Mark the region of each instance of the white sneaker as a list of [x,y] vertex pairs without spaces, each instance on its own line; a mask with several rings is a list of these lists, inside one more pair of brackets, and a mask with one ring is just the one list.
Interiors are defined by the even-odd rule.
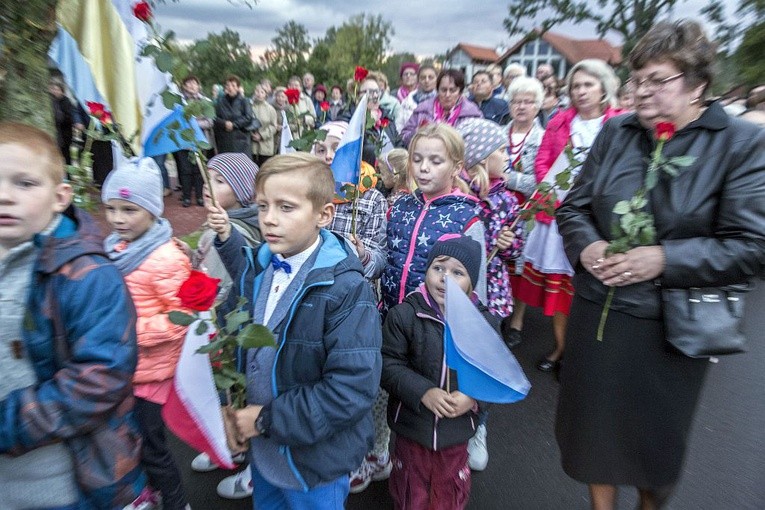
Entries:
[[471,470],[478,471],[483,471],[486,467],[488,463],[487,436],[486,426],[482,424],[477,427],[475,435],[468,441],[468,464]]
[[249,464],[245,469],[234,475],[225,478],[217,485],[217,492],[219,496],[229,499],[243,499],[251,496],[253,491],[252,477]]
[[[199,472],[209,472],[221,467],[212,461],[208,454],[204,453],[201,453],[193,459],[191,466],[192,470]],[[240,453],[232,457],[233,463],[240,464],[245,461],[245,453]]]
[[355,494],[361,492],[367,488],[372,481],[381,481],[389,478],[392,468],[392,464],[387,453],[380,457],[370,454],[365,457],[360,467],[353,471],[350,475],[349,483],[350,487],[349,492]]

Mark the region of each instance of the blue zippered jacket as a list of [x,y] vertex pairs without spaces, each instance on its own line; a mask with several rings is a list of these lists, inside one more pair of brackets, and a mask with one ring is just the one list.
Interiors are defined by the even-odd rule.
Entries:
[[[364,278],[361,264],[342,239],[322,228],[322,242],[315,262],[283,321],[275,329],[278,347],[273,370],[273,401],[262,410],[269,437],[280,445],[280,453],[285,455],[293,473],[306,490],[346,475],[357,467],[373,443],[374,430],[371,409],[378,393],[381,370],[381,324],[372,290]],[[246,297],[251,308],[259,290],[264,270],[273,255],[266,243],[256,251],[246,245],[241,235],[233,228],[230,237],[224,244],[216,240],[215,246],[240,292],[230,294],[229,300],[237,301],[236,294]]]
[[86,214],[76,210],[74,215],[64,216],[59,226],[52,235],[34,237],[40,253],[35,263],[31,290],[28,297],[23,338],[25,351],[30,358],[38,381],[36,385],[13,391],[0,402],[0,454],[20,455],[36,448],[56,442],[63,442],[70,448],[75,462],[77,482],[81,493],[78,510],[121,509],[136,498],[143,487],[145,478],[139,464],[141,442],[139,430],[133,416],[132,380],[137,360],[135,311],[123,278],[103,252],[94,221]]

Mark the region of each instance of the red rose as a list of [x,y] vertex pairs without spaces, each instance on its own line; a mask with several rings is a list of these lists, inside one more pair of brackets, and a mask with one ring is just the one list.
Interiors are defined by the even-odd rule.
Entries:
[[369,72],[368,70],[363,67],[359,66],[356,66],[354,74],[354,80],[358,82],[360,82],[364,80],[367,76]]
[[380,128],[383,129],[387,128],[389,126],[390,122],[390,121],[388,118],[384,117],[382,118],[381,118],[379,122],[380,124]]
[[148,22],[151,20],[152,16],[151,6],[146,2],[139,2],[133,6],[133,10],[134,16],[138,19],[143,22]]
[[107,112],[109,111],[104,111],[102,116],[100,120],[104,124],[111,124],[112,122],[112,118],[111,113]]
[[190,276],[181,286],[177,294],[181,301],[182,306],[197,311],[208,311],[212,306],[218,293],[218,285],[221,280],[209,277],[208,275],[200,271],[192,270]]
[[94,102],[88,101],[86,103],[89,110],[90,115],[100,120],[106,113],[105,106],[101,103]]
[[667,142],[666,141],[670,140],[674,136],[676,129],[675,124],[670,122],[658,122],[655,127],[655,139]]
[[290,88],[285,91],[288,101],[289,105],[295,105],[299,102],[300,98],[300,90]]
[[330,103],[326,101],[322,101],[319,105],[320,109],[322,112],[326,112],[329,111],[330,107]]

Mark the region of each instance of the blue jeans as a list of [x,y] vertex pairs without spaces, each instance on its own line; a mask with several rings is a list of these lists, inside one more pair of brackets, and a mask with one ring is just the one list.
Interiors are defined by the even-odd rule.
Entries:
[[254,508],[258,510],[281,510],[285,509],[296,510],[342,510],[349,491],[349,476],[343,476],[334,481],[314,488],[308,491],[284,489],[273,486],[261,476],[254,464],[251,465],[253,484],[253,500]]

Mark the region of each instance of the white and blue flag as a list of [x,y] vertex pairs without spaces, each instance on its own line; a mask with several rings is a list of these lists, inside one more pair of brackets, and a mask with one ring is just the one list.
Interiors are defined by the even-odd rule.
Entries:
[[531,386],[518,362],[497,333],[485,319],[469,298],[451,278],[446,277],[444,350],[447,365],[457,372],[459,391],[477,400],[494,403],[512,403],[524,399],[530,390]]
[[350,121],[349,126],[338,146],[331,166],[336,184],[336,190],[339,194],[344,195],[341,189],[346,184],[358,185],[360,174],[362,150],[367,118],[367,97],[365,93],[361,98]]

